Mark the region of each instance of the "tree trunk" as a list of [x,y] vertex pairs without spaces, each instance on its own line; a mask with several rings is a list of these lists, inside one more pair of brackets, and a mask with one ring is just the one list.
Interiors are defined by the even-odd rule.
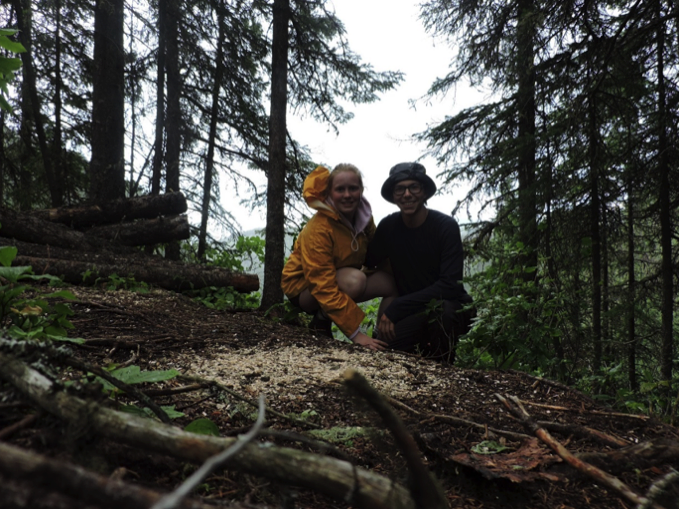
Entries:
[[265,255],[264,284],[260,309],[266,310],[283,301],[283,293],[281,287],[281,275],[284,263],[284,215],[286,164],[286,120],[287,98],[288,48],[288,27],[290,12],[290,0],[274,0],[273,7],[272,70],[268,173],[267,202],[267,221],[265,233]]
[[124,151],[124,63],[123,40],[124,17],[123,12],[124,0],[98,0],[95,5],[95,16],[92,105],[92,153],[90,165],[90,201],[94,203],[125,197]]
[[31,5],[28,1],[24,7],[24,0],[13,0],[13,4],[16,11],[20,41],[28,51],[21,53],[24,81],[26,85],[25,91],[29,92],[30,100],[30,113],[38,139],[44,169],[50,193],[52,206],[61,206],[63,202],[62,181],[55,176],[52,163],[52,155],[48,147],[47,139],[40,110],[40,102],[36,82],[36,76],[31,51],[32,45],[30,40],[31,30],[28,26],[32,23],[25,18],[31,18]]
[[83,228],[101,224],[117,223],[124,220],[147,219],[155,218],[162,215],[170,215],[181,214],[187,211],[187,201],[182,193],[168,193],[163,195],[149,195],[104,202],[93,206],[52,209],[32,211],[30,214],[42,220],[65,224],[75,228]]
[[[165,192],[178,192],[180,188],[180,182],[181,120],[180,94],[181,88],[179,66],[179,0],[169,0],[167,13],[166,50],[167,86],[167,115],[165,127],[167,135],[166,156],[166,185]],[[166,258],[177,261],[180,257],[180,247],[178,241],[168,244],[165,250]]]
[[213,183],[214,157],[217,133],[217,124],[219,109],[219,93],[221,85],[224,68],[223,55],[223,44],[226,39],[224,21],[224,14],[225,6],[223,0],[217,3],[218,15],[219,34],[217,40],[217,52],[215,66],[215,73],[212,94],[212,104],[210,114],[210,121],[207,158],[206,162],[203,187],[203,197],[201,213],[201,221],[198,239],[198,248],[197,255],[198,259],[205,261],[205,257],[207,232],[207,227],[209,216],[211,196],[211,190]]
[[662,379],[669,382],[668,388],[670,392],[673,369],[674,352],[673,331],[673,307],[674,303],[673,286],[672,236],[670,188],[668,153],[669,149],[666,125],[667,121],[666,90],[664,75],[665,23],[662,19],[662,0],[656,0],[657,44],[657,66],[656,73],[658,81],[657,89],[658,147],[658,189],[661,238],[662,266],[662,302],[661,306],[662,320],[662,348],[661,371]]
[[630,389],[636,392],[639,388],[636,372],[636,352],[637,344],[636,340],[635,321],[636,284],[635,269],[635,249],[634,226],[634,209],[635,203],[633,195],[633,185],[632,172],[630,169],[628,178],[627,193],[627,274],[628,278],[627,291],[627,321],[628,365],[628,376]]
[[[520,0],[518,4],[518,20],[517,35],[518,87],[516,95],[518,114],[518,138],[519,152],[518,171],[519,217],[520,225],[519,237],[528,251],[523,263],[525,267],[536,267],[538,251],[536,185],[536,161],[535,157],[536,147],[536,126],[535,71],[533,63],[535,58],[535,18],[533,0]],[[534,274],[524,273],[525,279],[533,279],[537,274],[537,270]]]
[[[61,419],[81,425],[85,422],[90,430],[118,442],[199,464],[230,446],[239,439],[198,435],[145,418],[117,411],[82,400],[57,389],[55,385],[46,377],[5,353],[0,353],[0,378],[12,384],[21,392],[45,410]],[[415,505],[407,490],[390,479],[337,459],[273,445],[265,447],[258,443],[251,443],[229,461],[229,467],[245,473],[259,475],[278,482],[305,487],[363,509],[414,509]]]
[[602,363],[601,306],[602,302],[601,293],[601,256],[600,207],[599,188],[598,143],[595,99],[592,92],[588,98],[588,117],[589,125],[588,132],[590,176],[590,184],[591,204],[590,215],[592,279],[592,340],[594,353],[593,358],[593,371],[600,371]]
[[71,202],[71,195],[68,184],[68,177],[65,166],[62,131],[62,90],[63,86],[61,69],[62,65],[61,16],[61,0],[56,0],[54,5],[55,17],[55,31],[54,35],[55,43],[55,65],[54,88],[54,132],[52,144],[52,160],[54,164],[53,172],[55,177],[59,199],[57,203],[52,203],[53,206],[60,206]]
[[157,26],[158,36],[158,45],[156,67],[157,67],[156,82],[156,111],[155,132],[154,153],[151,184],[151,194],[156,195],[160,193],[160,186],[162,170],[162,164],[165,156],[163,143],[165,131],[165,82],[166,70],[165,66],[166,40],[167,6],[168,0],[158,0],[158,22]]

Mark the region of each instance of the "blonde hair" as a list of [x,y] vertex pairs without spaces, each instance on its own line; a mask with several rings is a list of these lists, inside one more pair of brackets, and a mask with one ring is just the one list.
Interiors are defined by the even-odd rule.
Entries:
[[362,191],[364,190],[362,175],[359,169],[355,165],[348,163],[340,163],[330,172],[326,189],[326,194],[329,194],[333,184],[335,176],[339,174],[339,173],[348,172],[354,173],[359,179],[360,186]]

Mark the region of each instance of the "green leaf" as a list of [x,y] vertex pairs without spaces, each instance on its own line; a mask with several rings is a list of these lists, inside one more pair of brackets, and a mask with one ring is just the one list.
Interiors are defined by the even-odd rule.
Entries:
[[134,365],[116,370],[110,373],[118,379],[128,384],[133,384],[149,382],[158,382],[173,379],[181,373],[173,369],[158,371],[141,371],[139,366]]
[[82,338],[73,338],[66,336],[54,336],[47,334],[46,337],[54,341],[60,341],[73,343],[78,344],[84,344],[85,340]]
[[485,440],[476,445],[471,448],[471,451],[480,454],[487,455],[499,453],[506,450],[511,449],[511,448],[502,445],[494,441]]
[[[0,72],[6,77],[8,82],[11,81],[14,76],[14,72],[20,69],[22,64],[20,58],[0,58]],[[0,37],[0,47],[4,46],[3,45]]]
[[60,291],[54,292],[49,294],[41,295],[41,298],[45,299],[46,298],[63,298],[69,300],[75,300],[78,298],[71,292],[66,290],[62,290]]
[[6,279],[10,282],[16,282],[23,276],[27,275],[32,270],[30,266],[5,266],[0,268],[0,276]]
[[219,428],[214,422],[209,419],[205,418],[200,418],[193,421],[186,426],[183,430],[190,432],[203,435],[210,435],[219,437],[220,435]]
[[10,267],[13,261],[16,257],[18,251],[16,247],[12,246],[5,246],[0,248],[0,264],[4,267]]
[[22,53],[27,52],[25,48],[21,43],[11,40],[7,37],[3,35],[0,35],[0,47],[4,48],[13,53]]
[[[179,411],[175,410],[175,405],[172,405],[168,406],[161,406],[161,410],[162,408],[171,420],[176,418],[183,417],[185,414]],[[150,412],[150,410],[145,408],[146,412]]]
[[[135,405],[129,404],[131,405],[120,405],[120,411],[121,411],[143,417],[148,417],[153,418],[157,416],[147,407],[141,408]],[[185,415],[181,412],[175,410],[175,405],[169,406],[161,406],[161,409],[167,414],[170,419],[181,417]]]

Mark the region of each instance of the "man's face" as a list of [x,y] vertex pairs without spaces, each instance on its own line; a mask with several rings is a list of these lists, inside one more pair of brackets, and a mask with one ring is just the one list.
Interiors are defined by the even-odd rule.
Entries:
[[413,215],[420,211],[424,205],[425,199],[425,195],[424,186],[419,182],[415,180],[404,180],[397,183],[394,188],[393,195],[394,201],[404,215]]

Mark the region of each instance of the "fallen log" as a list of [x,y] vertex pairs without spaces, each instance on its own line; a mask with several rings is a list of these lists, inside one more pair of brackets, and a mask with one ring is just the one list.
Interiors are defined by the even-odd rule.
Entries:
[[187,211],[187,200],[181,192],[158,195],[149,195],[117,200],[89,206],[36,210],[29,213],[42,220],[65,224],[75,228],[82,228],[97,225],[116,223],[123,221],[129,221],[137,219],[150,219],[165,215],[173,215],[182,214]]
[[259,290],[259,279],[257,275],[234,273],[221,268],[175,263],[153,259],[145,260],[126,258],[121,258],[115,263],[84,262],[49,258],[38,258],[18,255],[12,265],[21,266],[31,266],[35,274],[49,274],[59,277],[66,283],[92,285],[108,280],[111,275],[132,278],[138,282],[145,282],[168,290],[179,291],[209,287],[233,287],[237,292],[247,293]]
[[185,215],[176,215],[135,221],[94,227],[85,231],[86,235],[106,239],[113,242],[127,246],[138,246],[159,244],[179,240],[187,240],[190,236],[189,222]]
[[185,215],[152,219],[114,225],[96,227],[84,232],[74,230],[64,225],[43,220],[31,215],[3,209],[0,213],[0,236],[38,244],[45,244],[70,249],[94,251],[113,250],[116,245],[130,246],[155,244],[188,239],[190,235],[188,221]]
[[[199,464],[232,445],[238,438],[222,438],[191,433],[153,420],[113,410],[69,394],[43,375],[10,355],[0,352],[0,378],[11,384],[46,411],[66,421],[87,426],[91,431],[118,442]],[[260,476],[280,482],[304,487],[346,502],[355,507],[369,509],[414,509],[415,505],[407,490],[400,485],[383,476],[353,465],[345,461],[267,443],[249,443],[243,450],[229,461],[228,468]]]
[[128,259],[140,263],[159,263],[166,260],[157,256],[148,255],[140,250],[124,246],[109,246],[110,249],[99,251],[89,251],[82,249],[77,250],[44,244],[39,244],[31,242],[24,242],[16,239],[3,237],[0,236],[0,246],[13,246],[17,248],[19,255],[36,258],[56,259],[105,264],[111,264],[120,263],[122,258]]
[[[108,478],[92,473],[80,467],[61,460],[55,460],[6,444],[0,443],[0,472],[6,477],[39,485],[43,489],[64,494],[81,503],[92,504],[101,507],[112,509],[124,508],[129,509],[146,509],[159,500],[163,494],[116,479]],[[213,506],[194,501],[183,501],[179,507],[183,509],[215,509]]]
[[24,213],[3,209],[0,213],[0,236],[38,244],[43,244],[72,249],[93,251],[108,250],[115,250],[115,244],[107,240],[93,236],[87,236],[81,232],[72,229],[62,224],[52,223]]

